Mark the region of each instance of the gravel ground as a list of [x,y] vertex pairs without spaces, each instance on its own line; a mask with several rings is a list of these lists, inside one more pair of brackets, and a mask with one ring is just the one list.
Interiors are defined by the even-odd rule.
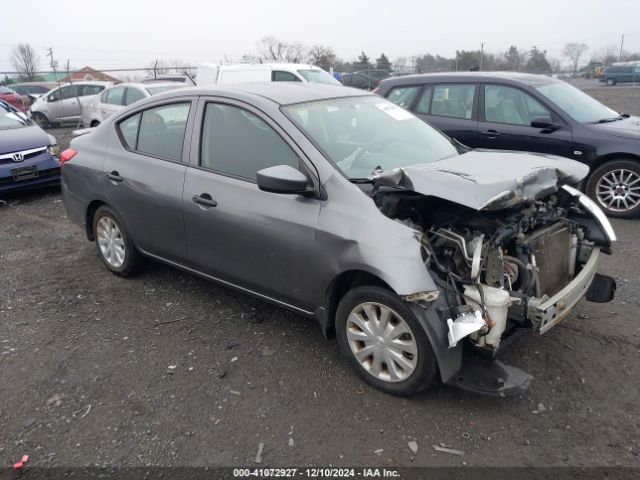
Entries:
[[[363,384],[340,356],[334,341],[326,341],[315,323],[259,301],[151,261],[141,275],[130,280],[113,276],[101,265],[93,246],[66,218],[57,188],[9,196],[7,206],[0,206],[0,430],[0,460],[4,465],[28,453],[34,465],[176,466],[197,465],[254,465],[258,444],[264,443],[263,458],[266,465],[300,465],[493,466],[497,465],[556,466],[640,466],[640,412],[637,407],[640,381],[640,327],[637,314],[640,303],[640,221],[614,221],[620,239],[613,256],[604,258],[601,270],[618,279],[617,298],[610,304],[581,303],[563,323],[544,336],[523,338],[504,353],[502,359],[536,376],[527,394],[513,398],[483,398],[442,386],[409,399],[393,398]],[[433,444],[465,451],[463,455],[437,452]],[[407,445],[413,440],[418,446],[416,454]]]

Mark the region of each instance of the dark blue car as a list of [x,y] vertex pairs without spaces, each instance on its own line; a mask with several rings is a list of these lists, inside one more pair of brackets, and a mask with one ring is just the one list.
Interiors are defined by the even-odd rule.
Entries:
[[59,148],[54,137],[48,134],[30,120],[23,114],[5,102],[0,101],[0,195],[12,191],[50,185],[60,184],[60,168],[57,158]]

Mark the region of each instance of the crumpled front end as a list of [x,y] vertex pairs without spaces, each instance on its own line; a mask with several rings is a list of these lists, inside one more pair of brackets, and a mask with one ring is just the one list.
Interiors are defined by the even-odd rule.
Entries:
[[[413,178],[404,171],[393,190],[379,184],[373,198],[383,214],[403,222],[421,232],[420,241],[423,263],[440,289],[440,306],[423,307],[430,322],[446,333],[433,348],[460,351],[462,357],[454,375],[449,367],[442,379],[460,387],[483,393],[500,394],[526,389],[532,377],[518,369],[502,364],[494,359],[499,351],[520,333],[544,334],[567,316],[578,301],[586,296],[589,300],[603,302],[612,300],[615,290],[615,280],[597,273],[599,255],[610,252],[616,237],[608,220],[593,202],[576,189],[562,183],[551,168],[539,168],[528,175],[520,176],[510,194],[499,197],[490,195],[488,184],[476,191],[474,203],[465,200],[457,203],[451,200],[457,192],[449,192],[446,198],[408,190],[409,182],[426,184],[429,180],[422,176]],[[471,190],[458,194],[466,200],[474,196]]]

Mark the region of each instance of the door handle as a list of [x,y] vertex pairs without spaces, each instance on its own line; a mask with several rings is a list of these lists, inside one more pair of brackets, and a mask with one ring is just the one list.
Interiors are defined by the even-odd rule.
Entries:
[[498,132],[494,130],[491,129],[486,131],[480,132],[481,134],[490,138],[495,138],[499,136],[500,136],[500,132]]
[[119,183],[123,181],[124,179],[125,178],[121,177],[117,171],[113,171],[111,172],[106,174],[107,178],[113,182],[117,182]]
[[201,206],[209,208],[215,207],[217,206],[217,202],[216,201],[212,199],[210,195],[206,193],[204,193],[199,196],[195,195],[192,197],[192,201]]

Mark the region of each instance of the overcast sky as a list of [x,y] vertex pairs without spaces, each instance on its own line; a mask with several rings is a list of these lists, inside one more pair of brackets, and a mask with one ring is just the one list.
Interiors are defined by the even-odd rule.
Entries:
[[319,43],[332,46],[340,58],[353,59],[363,50],[373,59],[383,52],[392,59],[429,52],[452,57],[457,49],[477,49],[483,41],[487,51],[501,52],[513,44],[524,50],[536,45],[559,59],[565,43],[572,41],[584,42],[590,47],[587,56],[607,45],[614,44],[619,48],[621,34],[625,35],[624,50],[640,51],[640,0],[531,0],[436,1],[418,0],[270,0],[197,1],[193,0],[108,0],[104,1],[70,0],[47,1],[21,0],[11,3],[9,10],[5,8],[0,33],[0,71],[13,70],[9,58],[12,46],[19,42],[27,42],[34,46],[41,58],[41,69],[49,69],[45,49],[51,46],[61,67],[69,59],[75,68],[87,65],[97,68],[137,67],[146,65],[153,59],[178,57],[195,64],[204,61],[218,62],[226,55],[237,61],[243,53],[255,52],[257,40],[269,34],[284,40],[298,40],[310,45]]

